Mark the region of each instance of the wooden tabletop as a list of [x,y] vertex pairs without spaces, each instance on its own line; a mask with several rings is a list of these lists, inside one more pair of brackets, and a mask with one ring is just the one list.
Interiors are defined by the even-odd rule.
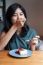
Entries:
[[32,56],[27,58],[15,58],[8,55],[8,51],[1,51],[0,54],[0,65],[21,65],[19,64],[24,65],[43,65],[43,51],[34,51],[32,52]]

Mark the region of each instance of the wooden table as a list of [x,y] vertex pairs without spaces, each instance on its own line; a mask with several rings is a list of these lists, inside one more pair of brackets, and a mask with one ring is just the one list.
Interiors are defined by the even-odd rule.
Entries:
[[19,64],[24,65],[43,65],[43,51],[33,51],[32,56],[27,58],[14,58],[8,55],[8,51],[1,51],[0,54],[0,65],[21,65]]

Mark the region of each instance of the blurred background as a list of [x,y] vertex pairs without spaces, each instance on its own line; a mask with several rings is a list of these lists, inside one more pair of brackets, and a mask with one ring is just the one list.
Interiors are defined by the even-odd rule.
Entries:
[[27,22],[29,26],[33,27],[37,32],[39,35],[43,37],[43,0],[0,0],[0,19],[3,20],[7,9],[9,5],[11,5],[13,3],[17,2],[21,4],[22,5],[24,5],[22,6],[26,9],[27,15],[27,21],[29,22]]

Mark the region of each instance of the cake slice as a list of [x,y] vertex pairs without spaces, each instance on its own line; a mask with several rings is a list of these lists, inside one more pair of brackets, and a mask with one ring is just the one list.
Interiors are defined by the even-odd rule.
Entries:
[[23,48],[19,48],[16,52],[16,54],[23,55],[27,54],[27,50]]

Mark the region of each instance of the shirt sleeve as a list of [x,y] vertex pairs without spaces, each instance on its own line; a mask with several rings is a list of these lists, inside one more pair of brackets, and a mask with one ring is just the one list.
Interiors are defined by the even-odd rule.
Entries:
[[28,33],[27,36],[29,40],[30,40],[37,35],[37,33],[34,29],[30,28]]
[[33,36],[34,38],[37,34],[36,30],[33,29]]

